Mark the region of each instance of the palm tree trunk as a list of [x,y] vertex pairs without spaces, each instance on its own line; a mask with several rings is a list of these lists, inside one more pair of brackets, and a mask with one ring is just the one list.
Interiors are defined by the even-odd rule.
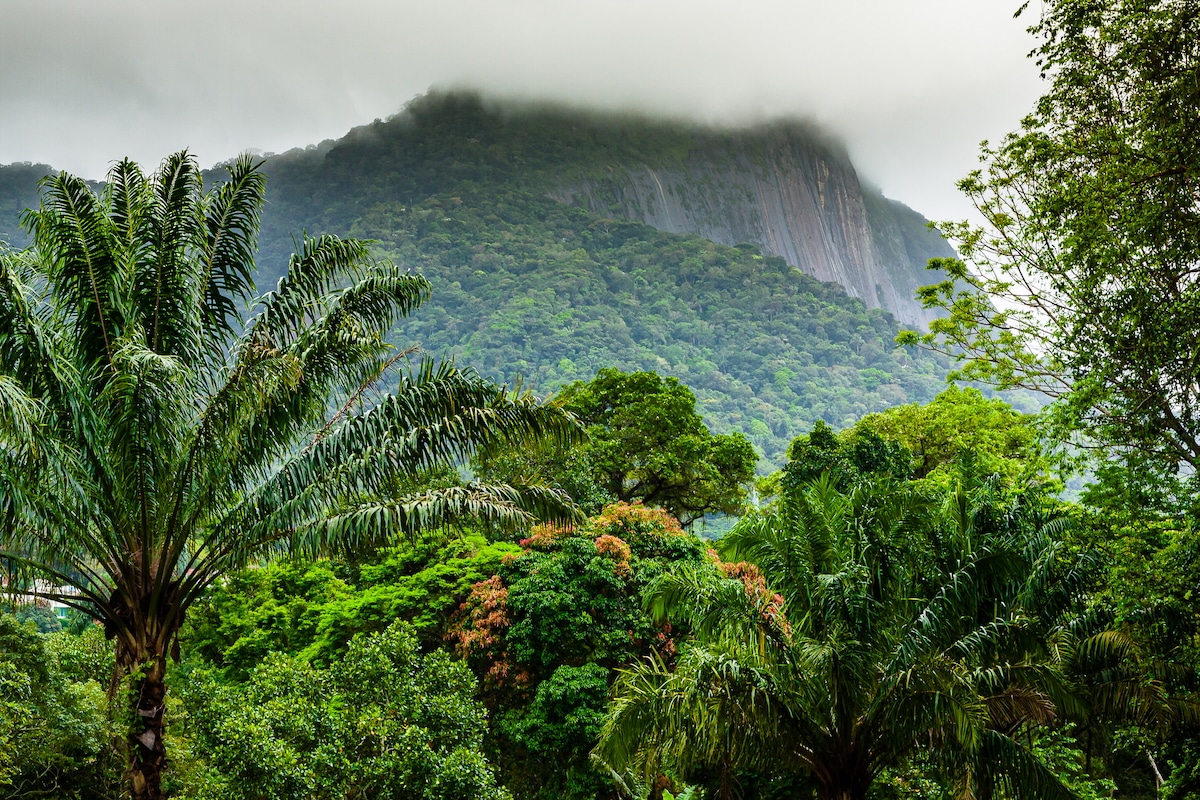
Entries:
[[131,688],[130,705],[135,717],[128,732],[129,766],[126,777],[132,800],[162,800],[165,796],[162,790],[162,776],[166,763],[163,735],[165,728],[163,714],[164,709],[166,664],[164,655],[157,655],[144,662],[139,674],[135,674]]

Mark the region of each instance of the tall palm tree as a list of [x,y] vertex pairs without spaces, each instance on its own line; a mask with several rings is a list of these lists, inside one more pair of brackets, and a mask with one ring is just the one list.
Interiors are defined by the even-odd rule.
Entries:
[[561,495],[536,487],[473,484],[396,493],[395,486],[420,487],[421,474],[497,442],[575,435],[571,416],[528,395],[506,391],[450,364],[425,363],[401,370],[395,391],[381,396],[372,389],[396,358],[383,336],[430,292],[427,280],[370,257],[363,242],[332,237],[304,238],[274,290],[253,298],[254,256],[265,182],[260,166],[242,158],[229,167],[227,180],[207,192],[193,158],[179,152],[148,177],[130,160],[116,164],[101,195],[66,173],[43,181],[41,207],[24,218],[35,244],[28,251],[0,253],[0,558],[11,568],[42,579],[35,589],[97,618],[115,641],[117,670],[130,679],[129,787],[135,799],[162,797],[164,670],[186,610],[213,581],[232,570],[287,552],[368,545],[472,515],[497,523],[520,523],[535,515],[572,513]]
[[934,509],[902,485],[861,485],[842,494],[827,474],[764,513],[746,518],[722,541],[725,556],[751,561],[763,581],[758,587],[701,570],[663,576],[652,589],[648,607],[658,617],[687,623],[695,633],[673,668],[654,658],[635,666],[621,676],[596,754],[616,771],[670,769],[684,777],[702,770],[804,775],[825,800],[861,800],[884,769],[900,765],[919,752],[926,753],[975,796],[988,796],[999,786],[1018,797],[1065,798],[1072,794],[1012,736],[1021,724],[1052,720],[1058,686],[1019,603],[1027,575],[1045,561],[1045,543],[1018,524],[1009,532],[939,523]]

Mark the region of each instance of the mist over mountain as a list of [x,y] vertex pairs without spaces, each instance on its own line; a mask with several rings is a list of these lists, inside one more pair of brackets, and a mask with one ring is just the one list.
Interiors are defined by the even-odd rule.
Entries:
[[28,236],[20,227],[20,215],[24,209],[38,206],[38,180],[55,171],[47,164],[18,163],[0,166],[0,242],[6,242],[19,246],[27,244]]
[[[924,325],[931,317],[913,298],[917,287],[935,281],[925,268],[929,258],[952,255],[951,249],[918,213],[862,184],[843,147],[813,126],[801,122],[779,121],[749,128],[723,129],[642,117],[513,102],[488,102],[473,93],[426,94],[392,119],[356,129],[342,140],[268,160],[281,221],[306,217],[339,228],[374,200],[388,197],[413,201],[465,185],[508,183],[580,207],[600,217],[642,222],[666,232],[698,234],[723,245],[750,243],[821,280],[835,282],[870,308],[884,307],[904,323]],[[357,192],[345,191],[350,180]]]
[[[269,181],[258,263],[260,291],[272,287],[302,231],[367,237],[380,255],[412,267],[433,280],[433,297],[396,332],[397,344],[419,342],[428,353],[451,355],[497,380],[519,379],[542,394],[593,375],[600,366],[653,370],[677,376],[694,389],[713,429],[745,431],[764,454],[767,467],[780,464],[789,441],[821,418],[838,427],[894,404],[932,399],[949,366],[929,353],[898,351],[892,341],[900,327],[928,321],[912,296],[917,286],[938,279],[923,268],[927,259],[951,251],[919,214],[862,185],[843,148],[810,125],[784,121],[746,129],[720,129],[652,118],[489,101],[473,93],[426,94],[393,118],[354,129],[341,139],[265,158]],[[15,183],[8,168],[0,168],[0,187]]]

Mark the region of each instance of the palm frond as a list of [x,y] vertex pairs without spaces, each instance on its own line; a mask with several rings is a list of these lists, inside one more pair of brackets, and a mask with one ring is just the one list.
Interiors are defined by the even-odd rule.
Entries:
[[241,156],[228,167],[228,176],[208,198],[203,208],[204,220],[198,243],[200,257],[198,266],[199,294],[202,305],[201,323],[206,343],[220,341],[235,333],[234,321],[239,313],[239,304],[248,301],[253,291],[254,260],[258,232],[265,194],[265,176],[260,170],[261,162],[255,162],[248,156]]
[[989,730],[984,733],[975,764],[974,772],[978,781],[989,795],[998,791],[1017,800],[1077,800],[1075,793],[1059,779],[1057,775],[1043,764],[1028,750],[1011,737]]
[[196,322],[198,277],[192,251],[198,213],[197,206],[202,184],[199,168],[187,151],[167,156],[149,185],[145,202],[148,212],[145,255],[134,263],[134,284],[132,292],[138,320],[144,332],[148,349],[182,358],[193,358],[203,344]]
[[655,655],[620,673],[595,754],[601,761],[619,771],[632,768],[648,778],[665,763],[686,777],[690,772],[726,762],[764,765],[798,758],[789,746],[781,747],[788,722],[785,705],[777,701],[777,689],[771,677],[744,657],[736,658],[704,648],[690,648],[681,655],[677,669],[671,670]]
[[364,242],[327,235],[313,239],[305,237],[301,244],[301,251],[292,257],[287,272],[279,281],[275,289],[258,299],[260,310],[250,322],[248,334],[250,339],[268,342],[276,346],[287,347],[313,317],[313,310],[344,281],[360,279],[372,262]]
[[102,369],[112,355],[112,344],[120,334],[125,310],[121,299],[129,276],[123,275],[111,249],[110,222],[101,201],[82,179],[65,173],[42,180],[42,204],[39,210],[26,212],[23,222],[33,235],[34,245],[47,261],[48,277],[62,301],[65,316],[62,322],[72,327],[81,366],[90,371],[98,366]]
[[752,638],[760,633],[775,642],[781,631],[765,617],[765,609],[760,597],[752,593],[741,580],[723,577],[711,569],[685,565],[679,569],[661,574],[648,585],[643,594],[646,610],[657,623],[683,624],[703,641],[712,641],[721,636]]

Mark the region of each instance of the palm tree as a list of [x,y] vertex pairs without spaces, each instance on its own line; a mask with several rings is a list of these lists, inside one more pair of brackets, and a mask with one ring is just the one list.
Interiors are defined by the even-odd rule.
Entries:
[[207,193],[193,158],[179,152],[147,178],[130,160],[116,164],[101,195],[66,173],[43,181],[41,207],[24,218],[35,242],[29,251],[0,253],[0,558],[16,572],[42,579],[33,589],[96,617],[114,640],[118,672],[130,680],[129,785],[133,798],[161,798],[166,657],[177,654],[177,634],[188,607],[221,575],[282,553],[365,546],[472,516],[501,524],[572,512],[561,495],[541,488],[475,484],[421,490],[421,475],[467,458],[479,447],[545,436],[572,437],[576,427],[569,415],[526,394],[506,391],[450,364],[427,362],[401,370],[394,393],[373,390],[386,369],[410,352],[393,354],[383,336],[429,294],[427,280],[370,257],[363,242],[327,236],[303,239],[274,291],[252,298],[255,249],[265,180],[259,166],[244,158],[229,166],[228,179]]
[[974,796],[986,797],[1001,786],[1015,797],[1066,798],[1072,795],[1013,735],[1023,726],[1052,720],[1056,697],[1063,692],[1020,603],[1030,575],[1048,566],[1046,543],[1013,518],[1000,516],[1011,530],[984,529],[980,515],[968,513],[960,525],[940,521],[935,509],[904,485],[867,484],[839,493],[828,473],[768,511],[745,519],[723,540],[724,555],[751,561],[738,580],[699,570],[661,577],[651,590],[648,608],[658,617],[688,624],[695,633],[673,669],[654,657],[629,669],[619,680],[596,754],[616,771],[669,769],[683,777],[713,770],[725,777],[737,770],[804,776],[825,800],[862,800],[881,772],[924,752]]

